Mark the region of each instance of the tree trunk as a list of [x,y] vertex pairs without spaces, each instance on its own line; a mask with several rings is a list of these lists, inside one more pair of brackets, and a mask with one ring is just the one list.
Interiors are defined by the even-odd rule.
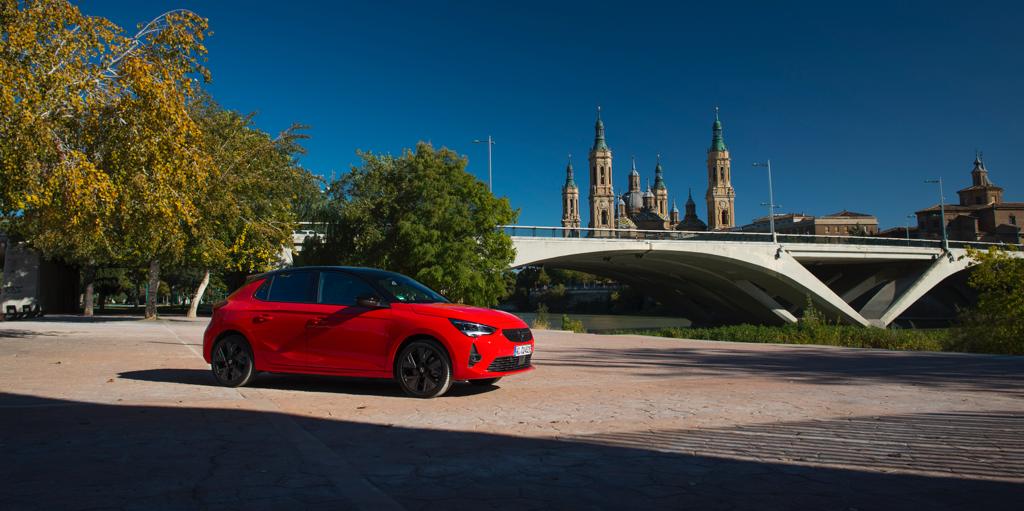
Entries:
[[154,259],[150,261],[148,276],[148,290],[146,300],[145,315],[145,319],[157,319],[157,305],[159,288],[160,266],[158,260]]
[[90,317],[94,315],[94,284],[96,271],[94,267],[89,266],[85,268],[83,276],[85,280],[85,289],[83,303],[83,316]]
[[197,318],[197,309],[210,280],[210,271],[206,270],[201,281],[198,286],[193,296],[186,315],[187,318]]

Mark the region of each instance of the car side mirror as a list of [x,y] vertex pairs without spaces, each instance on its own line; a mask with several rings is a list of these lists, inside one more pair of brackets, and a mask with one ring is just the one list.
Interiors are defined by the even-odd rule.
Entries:
[[362,295],[356,298],[356,302],[359,306],[372,309],[388,308],[390,306],[377,295]]

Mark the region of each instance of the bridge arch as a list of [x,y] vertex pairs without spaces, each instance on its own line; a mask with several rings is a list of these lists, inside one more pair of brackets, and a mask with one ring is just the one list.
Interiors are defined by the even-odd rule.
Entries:
[[539,264],[588,272],[640,286],[664,303],[677,309],[694,320],[712,322],[795,323],[808,299],[830,318],[849,324],[884,327],[888,325],[936,285],[970,266],[962,248],[944,252],[938,247],[889,247],[824,244],[779,244],[757,241],[656,240],[601,238],[554,238],[512,236],[517,253],[513,267]]

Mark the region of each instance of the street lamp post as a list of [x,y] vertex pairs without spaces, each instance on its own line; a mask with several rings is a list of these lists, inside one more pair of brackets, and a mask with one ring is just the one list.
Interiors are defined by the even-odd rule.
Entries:
[[906,231],[905,229],[906,238],[908,246],[911,244],[910,239],[910,220],[912,219],[916,219],[916,215],[906,215]]
[[778,244],[777,234],[775,229],[774,214],[776,206],[773,197],[773,191],[771,167],[771,162],[769,158],[766,162],[757,162],[753,163],[753,167],[766,167],[767,169],[769,185],[769,204],[768,202],[770,230],[772,237],[772,242]]
[[488,146],[488,179],[489,191],[493,193],[492,174],[492,148],[494,144],[494,141],[491,135],[488,135],[487,140],[474,140],[473,143],[486,143]]
[[938,184],[940,196],[940,221],[942,229],[942,243],[943,249],[947,252],[949,251],[946,222],[944,211],[944,203],[943,182],[941,177],[938,178],[925,180],[925,183]]

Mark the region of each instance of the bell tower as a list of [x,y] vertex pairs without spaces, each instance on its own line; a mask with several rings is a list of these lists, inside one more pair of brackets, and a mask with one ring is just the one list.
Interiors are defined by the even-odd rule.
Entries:
[[[595,127],[595,137],[594,144],[589,153],[590,177],[590,218],[589,227],[595,229],[612,229],[615,225],[615,205],[613,189],[612,168],[612,152],[606,143],[604,126],[601,117],[601,109],[598,105]],[[592,231],[591,236],[611,236],[611,232]]]
[[729,153],[724,142],[722,125],[719,119],[717,106],[715,112],[715,117],[712,128],[713,133],[711,146],[708,151],[707,161],[708,177],[708,185],[706,196],[709,230],[721,230],[733,228],[736,224],[735,215],[735,191],[731,184],[731,161]]
[[[562,190],[562,205],[563,209],[562,222],[562,227],[568,229],[578,229],[580,226],[580,216],[578,208],[579,198],[579,191],[574,179],[574,172],[572,164],[571,153],[568,158],[568,163],[566,169],[566,180]],[[562,234],[566,237],[579,237],[579,230],[565,230]]]

